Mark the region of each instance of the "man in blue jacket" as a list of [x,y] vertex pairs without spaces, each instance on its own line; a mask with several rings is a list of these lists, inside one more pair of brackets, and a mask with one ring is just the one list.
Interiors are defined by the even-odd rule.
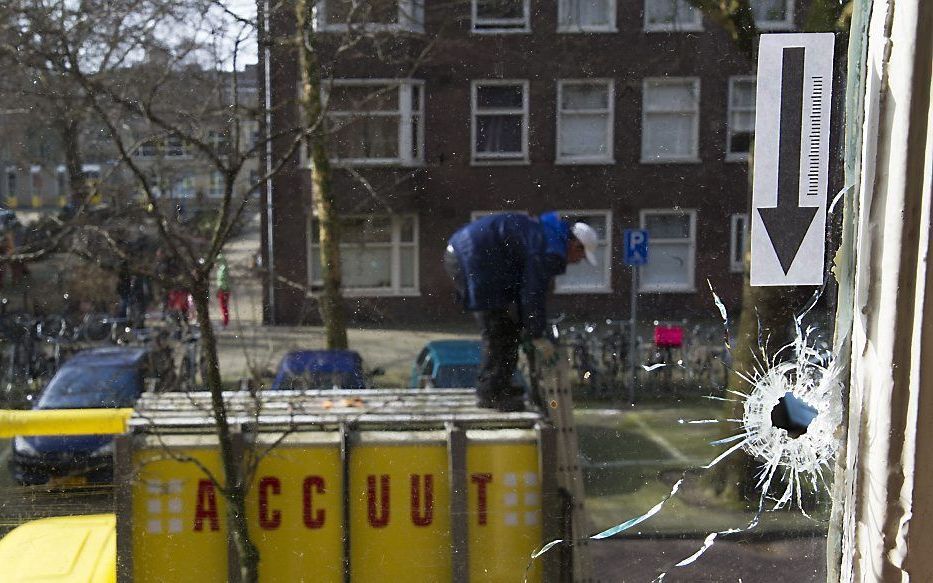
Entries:
[[459,300],[466,310],[474,312],[482,328],[484,355],[477,388],[478,406],[506,411],[522,411],[524,407],[522,391],[511,383],[518,357],[518,347],[524,337],[531,339],[540,360],[550,360],[554,353],[554,345],[545,338],[546,322],[546,298],[554,277],[564,273],[568,263],[576,263],[584,259],[595,265],[598,238],[594,230],[584,223],[570,224],[551,211],[542,215],[536,220],[525,215],[505,213],[486,216],[461,228],[449,240],[445,257],[445,268],[454,280]]

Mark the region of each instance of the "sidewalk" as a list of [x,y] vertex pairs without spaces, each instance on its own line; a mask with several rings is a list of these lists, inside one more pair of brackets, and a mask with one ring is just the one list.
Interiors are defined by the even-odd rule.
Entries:
[[[225,330],[219,326],[219,317],[215,317],[222,373],[225,381],[230,382],[248,376],[250,369],[274,371],[283,354],[291,350],[324,348],[323,328],[319,326],[262,326],[262,289],[259,281],[249,269],[254,254],[258,252],[260,243],[259,216],[254,215],[238,237],[230,241],[224,248],[230,270],[232,289],[230,326]],[[430,331],[366,328],[352,328],[348,330],[350,348],[361,353],[366,369],[384,368],[386,375],[375,379],[376,385],[386,387],[403,387],[408,385],[411,366],[424,344],[433,340],[448,338],[478,338],[480,331],[461,328],[452,328],[449,333],[434,329]],[[214,301],[212,309],[219,311]]]

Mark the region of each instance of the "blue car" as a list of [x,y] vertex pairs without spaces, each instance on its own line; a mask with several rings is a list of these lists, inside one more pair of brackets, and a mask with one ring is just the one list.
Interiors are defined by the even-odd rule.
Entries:
[[[472,388],[476,386],[482,360],[482,345],[480,340],[440,340],[430,342],[423,348],[412,367],[410,382],[410,388]],[[515,386],[520,386],[524,389],[527,385],[521,373],[516,370],[511,383]]]
[[376,369],[367,375],[364,371],[362,358],[357,352],[350,350],[304,350],[289,352],[282,358],[271,386],[271,390],[319,390],[326,389],[349,390],[359,390],[368,388],[367,377],[384,373],[381,369]]
[[[34,409],[120,408],[133,406],[144,390],[148,378],[156,376],[153,352],[144,348],[107,347],[80,351],[60,368],[39,396]],[[113,435],[82,435],[78,436],[20,436],[14,438],[9,467],[14,480],[23,485],[34,485],[59,482],[71,485],[111,482],[113,473]]]

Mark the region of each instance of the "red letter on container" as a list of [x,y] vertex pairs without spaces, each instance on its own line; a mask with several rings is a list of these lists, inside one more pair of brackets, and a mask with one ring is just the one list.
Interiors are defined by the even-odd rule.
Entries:
[[471,482],[477,485],[477,507],[478,525],[483,526],[487,524],[488,517],[487,486],[492,480],[492,475],[488,473],[471,474]]
[[307,476],[304,480],[302,485],[303,509],[303,522],[306,527],[310,529],[317,529],[322,528],[325,522],[325,509],[319,509],[312,513],[312,488],[315,494],[324,494],[325,490],[325,482],[323,477],[319,476]]
[[267,530],[271,530],[278,529],[281,525],[281,512],[278,510],[269,511],[269,498],[270,492],[274,495],[281,495],[281,483],[278,478],[270,476],[260,478],[258,495],[259,503],[259,524],[262,529]]
[[367,480],[368,520],[371,526],[377,528],[381,528],[388,525],[390,516],[390,479],[389,475],[380,475],[380,482],[379,505],[379,512],[377,515],[376,486],[376,475],[368,475]]
[[219,521],[215,489],[212,481],[205,479],[201,479],[198,483],[196,506],[194,524],[194,531],[199,532],[204,531],[204,519],[209,520],[209,527],[211,531],[219,531]]
[[424,476],[424,508],[422,509],[420,481],[420,476],[416,474],[410,475],[411,491],[411,518],[414,525],[423,527],[431,524],[433,520],[433,475],[429,474]]

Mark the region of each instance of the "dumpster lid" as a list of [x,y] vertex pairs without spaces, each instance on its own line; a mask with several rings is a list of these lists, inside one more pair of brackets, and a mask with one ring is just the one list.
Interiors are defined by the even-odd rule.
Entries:
[[[228,418],[231,424],[273,429],[281,427],[311,430],[328,429],[345,423],[358,427],[400,430],[442,428],[449,423],[471,428],[531,428],[544,417],[538,412],[505,413],[476,407],[476,396],[472,389],[456,390],[402,389],[359,390],[265,391],[254,394],[247,391],[224,392]],[[166,429],[175,428],[207,432],[214,424],[211,409],[210,392],[171,392],[167,393],[147,393],[137,402],[134,416],[130,423],[132,430],[142,433],[154,428]]]

